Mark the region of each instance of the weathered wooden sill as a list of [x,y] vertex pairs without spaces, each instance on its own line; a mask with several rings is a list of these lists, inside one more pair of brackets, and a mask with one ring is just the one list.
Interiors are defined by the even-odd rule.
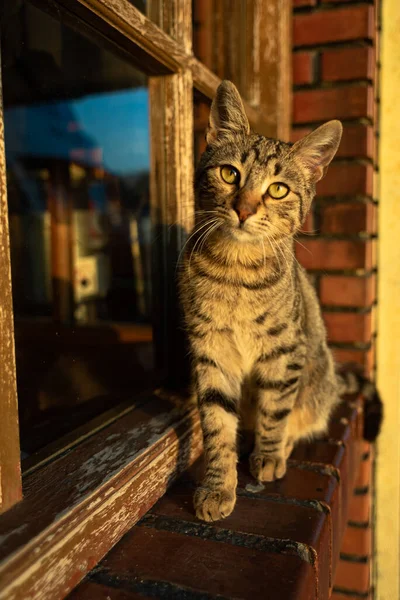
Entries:
[[223,521],[210,524],[201,523],[195,518],[192,506],[192,496],[197,475],[198,462],[183,475],[70,596],[70,600],[94,598],[131,598],[154,597],[195,599],[202,598],[227,598],[283,600],[329,600],[342,537],[347,521],[348,506],[361,458],[362,411],[361,401],[341,405],[335,416],[326,439],[298,447],[291,456],[288,472],[283,480],[269,484],[256,494],[248,487],[252,482],[245,465],[240,465],[238,500],[234,513]]
[[201,437],[197,412],[193,408],[179,409],[167,402],[153,396],[104,428],[25,478],[24,482],[24,499],[10,510],[0,516],[0,598],[5,600],[52,599],[65,597],[114,545],[154,504],[166,490],[170,482],[191,465],[201,452]]

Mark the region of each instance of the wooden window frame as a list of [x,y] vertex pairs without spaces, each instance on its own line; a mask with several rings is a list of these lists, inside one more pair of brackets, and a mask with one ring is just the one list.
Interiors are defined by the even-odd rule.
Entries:
[[[0,394],[0,508],[5,512],[0,518],[0,599],[37,598],[44,599],[65,596],[160,496],[172,480],[199,456],[203,445],[196,407],[170,392],[150,393],[101,416],[46,449],[29,466],[21,483],[9,247],[3,115],[0,111],[0,199],[1,203],[0,316],[1,355]],[[142,14],[126,0],[57,0],[68,18],[79,19],[79,28],[94,28],[149,75],[151,146],[151,211],[153,224],[160,234],[154,254],[157,265],[157,277],[154,282],[158,318],[153,322],[158,364],[170,377],[174,387],[182,373],[182,340],[176,341],[176,297],[171,269],[194,218],[193,182],[193,88],[205,98],[212,98],[220,79],[192,55],[191,0],[153,0],[149,17]],[[289,138],[291,94],[290,35],[291,4],[289,0],[271,0],[268,4],[268,20],[263,0],[248,1],[258,33],[253,59],[259,66],[254,73],[259,91],[245,107],[253,128],[272,137]],[[55,11],[55,2],[37,0],[39,5]],[[250,40],[255,32],[252,28],[247,34]],[[172,227],[174,235],[166,233]]]

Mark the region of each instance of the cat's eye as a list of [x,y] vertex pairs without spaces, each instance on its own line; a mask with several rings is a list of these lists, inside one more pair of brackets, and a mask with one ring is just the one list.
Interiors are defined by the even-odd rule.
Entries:
[[238,170],[234,167],[230,165],[224,165],[221,169],[220,174],[221,172],[221,177],[223,181],[231,185],[238,184],[240,180],[240,174]]
[[290,191],[288,186],[282,183],[272,183],[268,188],[267,192],[270,197],[274,199],[281,199],[285,197],[286,197],[289,192]]

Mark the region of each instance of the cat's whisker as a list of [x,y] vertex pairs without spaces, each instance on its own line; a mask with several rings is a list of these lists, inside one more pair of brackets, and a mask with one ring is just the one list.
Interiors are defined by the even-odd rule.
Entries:
[[212,222],[207,229],[203,232],[202,233],[196,241],[193,247],[189,258],[188,265],[189,279],[191,276],[191,261],[197,245],[207,236],[212,229],[216,222]]
[[[281,244],[283,245],[291,257],[293,259],[297,262],[298,262],[294,255],[293,251],[292,250],[288,245],[284,243],[282,237],[279,241],[279,243],[275,243],[274,247],[272,245],[270,241],[270,243],[273,250],[275,246],[280,253],[286,264],[288,272],[289,272],[291,280],[292,286],[293,288],[294,283],[293,278],[293,274],[289,264],[288,258],[281,248]],[[280,231],[277,227],[271,224],[270,225],[276,229]],[[268,239],[269,237],[268,235],[265,231],[265,233]],[[278,240],[272,240],[276,242]]]
[[175,270],[175,274],[179,265],[182,255],[184,252],[186,247],[190,241],[198,232],[209,224],[209,222],[206,222],[199,227],[195,227],[195,228],[183,245],[178,257],[176,266]]
[[318,234],[318,230],[311,230],[309,231],[299,230],[300,235],[313,236]]
[[168,226],[168,230],[175,226],[180,224],[180,222],[186,220],[190,218],[191,219],[199,215],[204,216],[210,214],[218,214],[221,212],[219,211],[212,211],[200,210],[187,215],[182,216],[181,218]]
[[284,238],[289,238],[288,234],[279,227],[273,223],[269,221],[268,224],[269,227],[274,229],[276,231]]
[[295,239],[295,243],[299,244],[299,245],[303,248],[312,256],[313,254],[311,250],[305,246],[300,242],[299,241],[298,239]]
[[202,232],[198,239],[196,241],[193,247],[189,258],[188,265],[189,279],[191,276],[191,262],[193,254],[197,246],[203,238],[208,232],[211,227],[216,223],[217,219],[215,218],[210,220],[207,223],[201,227],[201,229],[205,229],[203,228],[208,225],[209,227],[210,228]]
[[205,234],[207,235],[203,236],[203,240],[199,248],[199,252],[201,253],[203,249],[204,245],[211,234],[217,230],[222,224],[220,221],[213,225],[213,227]]
[[208,239],[221,225],[221,223],[216,223],[208,230],[206,232],[202,237],[202,242],[200,246],[199,247],[199,253],[201,253],[204,246]]
[[264,263],[264,264],[265,269],[267,265],[266,254],[266,253],[264,241],[261,237],[261,241],[263,249]]
[[[296,257],[293,248],[285,242],[285,238],[289,239],[279,227],[271,223],[268,224],[280,234],[282,235],[277,246],[280,250],[282,252],[280,245],[283,245],[287,251],[291,256],[292,259],[300,266],[301,266]],[[293,276],[292,278],[292,283],[293,281]]]
[[297,264],[301,269],[301,266],[295,255],[293,248],[292,248],[286,244],[285,243],[282,239],[280,243],[287,249],[287,250],[290,254],[293,261],[297,263]]
[[285,254],[279,244],[276,244],[277,249],[279,250],[286,264],[288,272],[290,273],[290,275],[292,283],[293,284],[292,272],[290,268],[289,262],[286,255]]
[[269,236],[267,232],[265,232],[265,234],[272,250],[274,254],[278,264],[279,271],[282,271],[282,266],[278,256],[275,249],[273,242]]

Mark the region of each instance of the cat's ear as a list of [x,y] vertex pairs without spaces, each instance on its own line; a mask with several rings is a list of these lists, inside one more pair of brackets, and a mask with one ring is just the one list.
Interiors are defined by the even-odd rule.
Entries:
[[234,84],[228,80],[224,80],[219,86],[212,103],[210,112],[209,123],[206,133],[206,140],[209,145],[216,140],[218,136],[228,133],[240,133],[248,135],[250,132],[250,127],[239,92]]
[[343,128],[341,122],[337,120],[332,120],[321,126],[297,142],[293,145],[290,154],[295,156],[309,172],[312,180],[316,182],[323,178],[329,165],[337,151],[341,139]]

